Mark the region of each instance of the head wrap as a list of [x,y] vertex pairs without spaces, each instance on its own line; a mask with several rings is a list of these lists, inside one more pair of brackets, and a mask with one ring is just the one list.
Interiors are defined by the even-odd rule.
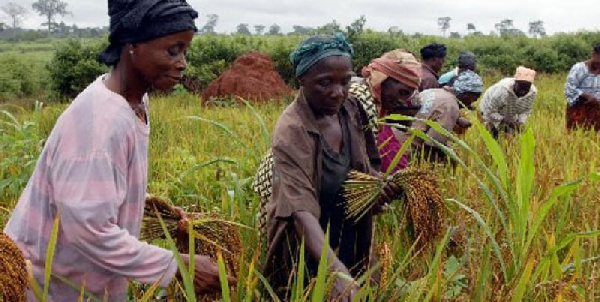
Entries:
[[456,95],[467,92],[477,93],[481,93],[483,90],[483,83],[482,78],[473,71],[468,70],[461,73],[456,79],[452,87]]
[[179,32],[190,30],[198,31],[193,20],[197,18],[198,14],[185,0],[108,0],[110,23],[109,45],[104,52],[100,55],[99,60],[106,65],[115,65],[119,61],[123,47],[129,43],[138,43],[151,40]]
[[527,68],[522,66],[519,66],[516,70],[515,77],[514,75],[515,80],[524,81],[532,83],[534,82],[536,74],[536,71]]
[[426,61],[430,59],[437,58],[445,58],[446,56],[446,47],[444,44],[432,43],[420,49],[420,51],[421,57],[423,61]]
[[458,65],[459,66],[470,66],[475,67],[475,66],[477,62],[476,56],[474,53],[470,52],[462,52],[459,54]]
[[417,89],[421,83],[422,73],[421,65],[417,60],[412,53],[402,49],[397,49],[384,54],[379,58],[372,60],[369,65],[362,69],[362,75],[366,80],[373,92],[375,102],[379,104],[381,101],[381,84],[389,77],[413,89]]
[[300,44],[290,55],[290,60],[295,70],[295,74],[298,78],[319,61],[324,58],[334,56],[344,56],[350,58],[353,53],[352,47],[341,33],[336,33],[335,36],[330,36],[322,35],[309,38],[300,43]]

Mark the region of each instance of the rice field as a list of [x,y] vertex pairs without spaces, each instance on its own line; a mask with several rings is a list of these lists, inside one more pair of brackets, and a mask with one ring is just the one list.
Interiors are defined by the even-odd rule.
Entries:
[[[443,222],[443,235],[434,244],[423,249],[417,245],[400,203],[392,204],[392,209],[378,218],[376,238],[382,281],[375,285],[363,280],[356,300],[385,301],[495,301],[600,300],[599,262],[600,198],[599,190],[600,135],[585,131],[565,132],[565,103],[562,91],[565,75],[541,75],[536,82],[539,93],[527,132],[515,137],[503,137],[498,145],[475,126],[453,144],[461,164],[454,169],[441,166],[428,167],[437,174],[447,213]],[[261,255],[256,231],[258,198],[250,187],[255,170],[269,145],[270,133],[286,102],[261,105],[254,108],[241,104],[235,107],[201,107],[197,96],[178,91],[168,96],[158,96],[151,99],[151,133],[149,183],[148,192],[166,198],[188,211],[213,213],[224,219],[246,226],[241,228],[242,248],[237,287],[223,294],[224,300],[242,301],[273,300],[269,290],[258,270]],[[0,104],[0,227],[5,224],[33,168],[44,141],[65,105],[42,105],[33,110]],[[293,301],[321,301],[334,278],[323,272],[310,282],[294,281]],[[130,301],[163,299],[166,291],[132,283],[130,290]],[[486,86],[499,79],[487,77]],[[168,241],[155,241],[159,245],[168,246]]]

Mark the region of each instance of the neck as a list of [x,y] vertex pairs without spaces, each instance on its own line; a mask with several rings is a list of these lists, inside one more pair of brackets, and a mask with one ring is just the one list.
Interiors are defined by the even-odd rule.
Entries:
[[110,71],[108,78],[105,83],[108,88],[109,89],[125,98],[127,102],[133,105],[137,105],[141,103],[144,95],[149,89],[149,85],[137,74],[130,68],[127,68],[128,63],[122,60]]
[[434,66],[433,66],[434,64],[430,61],[426,61],[422,63],[425,65],[430,69],[436,73],[438,72]]

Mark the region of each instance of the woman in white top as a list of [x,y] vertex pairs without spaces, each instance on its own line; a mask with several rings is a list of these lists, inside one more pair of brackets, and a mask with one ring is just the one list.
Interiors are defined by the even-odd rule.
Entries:
[[565,85],[565,94],[567,101],[567,129],[574,129],[579,127],[596,129],[596,131],[600,130],[600,42],[594,46],[593,52],[589,60],[575,64],[571,69]]

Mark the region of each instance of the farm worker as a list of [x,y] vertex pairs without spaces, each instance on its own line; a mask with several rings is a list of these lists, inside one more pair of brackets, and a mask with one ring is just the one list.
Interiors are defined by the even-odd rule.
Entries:
[[475,54],[471,52],[460,52],[458,60],[458,66],[454,69],[446,73],[439,77],[438,83],[442,86],[452,86],[453,83],[458,75],[464,71],[469,70],[474,71],[476,70],[477,60]]
[[[443,145],[447,145],[448,138],[444,135],[436,131],[423,121],[428,120],[436,122],[449,132],[458,127],[463,128],[469,128],[472,124],[467,120],[460,117],[460,108],[463,107],[472,110],[471,106],[479,97],[483,90],[483,82],[480,76],[472,71],[465,71],[458,76],[452,87],[447,87],[427,90],[420,93],[421,109],[415,117],[419,119],[412,123],[411,128],[424,132],[429,138]],[[445,161],[447,156],[431,141],[424,141],[420,138],[416,137],[413,142],[413,147],[418,152],[424,152],[424,157],[429,160],[436,161]],[[404,134],[405,138],[409,134]]]
[[[421,66],[413,54],[402,49],[398,49],[387,53],[378,58],[371,61],[369,65],[363,68],[362,72],[363,78],[359,78],[351,83],[349,91],[350,96],[360,101],[368,115],[372,125],[372,130],[377,136],[377,142],[382,160],[382,171],[387,171],[394,158],[402,146],[398,139],[400,132],[388,125],[378,125],[376,120],[389,114],[398,114],[413,116],[418,112],[420,106],[413,97],[418,90],[421,79]],[[410,154],[406,153],[392,171],[394,172],[407,166]]]
[[[78,301],[80,289],[106,301],[126,301],[128,279],[148,284],[156,284],[166,287],[177,274],[178,268],[172,252],[138,240],[143,213],[147,182],[149,126],[148,113],[148,89],[169,89],[179,82],[187,65],[184,57],[196,30],[194,23],[198,13],[183,0],[143,0],[139,1],[109,0],[110,29],[109,46],[100,56],[100,61],[112,67],[110,72],[99,77],[84,90],[61,115],[45,144],[34,171],[5,229],[6,234],[15,241],[26,258],[32,263],[34,278],[43,287],[45,265],[51,265],[53,277],[49,287],[50,301]],[[195,284],[199,290],[219,290],[218,267],[206,256],[196,256]],[[57,241],[53,263],[46,263],[45,259],[55,219],[59,222]],[[28,292],[28,301],[36,301],[32,292]],[[189,256],[183,255],[184,262],[189,262]],[[75,288],[67,284],[62,280],[68,280]]]
[[505,78],[492,86],[485,92],[479,105],[480,112],[487,129],[497,138],[500,132],[512,133],[521,131],[531,114],[537,94],[537,89],[533,84],[536,74],[534,70],[519,66],[513,78]]
[[438,82],[439,74],[443,67],[445,61],[446,53],[446,47],[444,44],[432,43],[422,48],[420,51],[422,62],[422,81],[420,86],[419,91],[423,91],[429,89],[441,88],[441,86]]
[[[316,274],[321,252],[325,248],[331,271],[356,277],[365,272],[369,264],[372,239],[373,213],[367,215],[356,223],[345,218],[341,193],[343,184],[352,169],[379,176],[379,154],[366,115],[358,101],[348,97],[352,67],[351,60],[352,48],[340,33],[333,36],[315,36],[301,42],[290,56],[300,87],[297,97],[283,112],[275,127],[272,142],[272,150],[274,159],[273,174],[273,191],[267,205],[267,253],[264,273],[282,299],[289,299],[290,288],[288,282],[295,268],[300,245],[304,241],[307,258],[308,274]],[[330,296],[349,302],[356,292],[356,283],[343,278],[337,278]],[[397,185],[388,185],[376,206],[379,210],[401,192]],[[326,241],[325,234],[328,229],[330,239]]]
[[575,64],[570,71],[565,86],[565,94],[567,101],[566,119],[568,129],[574,129],[578,127],[590,128],[600,131],[600,42],[594,46],[593,52],[589,60]]

